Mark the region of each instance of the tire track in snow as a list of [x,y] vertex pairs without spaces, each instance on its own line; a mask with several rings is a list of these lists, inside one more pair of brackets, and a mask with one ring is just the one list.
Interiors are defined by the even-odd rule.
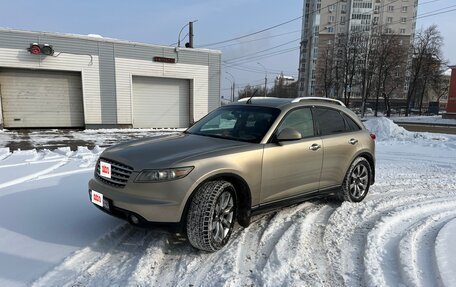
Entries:
[[63,166],[68,163],[67,159],[59,161],[58,161],[53,165],[47,168],[41,170],[37,172],[33,173],[2,183],[0,183],[0,189],[1,189],[15,185],[28,181],[35,179],[39,177],[47,174]]
[[158,241],[163,240],[163,234],[130,226],[129,224],[124,224],[119,227],[105,236],[92,246],[81,249],[67,259],[57,267],[35,282],[32,286],[124,286],[128,285],[129,280],[144,252],[148,245],[154,244]]
[[435,245],[437,235],[444,225],[456,217],[456,211],[452,210],[442,213],[434,214],[422,220],[418,221],[411,227],[400,241],[397,250],[399,254],[402,273],[402,281],[411,286],[431,286],[437,283],[438,286],[443,286],[441,280],[437,265],[436,266]]
[[[312,207],[302,220],[296,221],[283,235],[275,246],[271,256],[269,257],[264,269],[264,279],[261,285],[279,285],[283,286],[296,285],[325,286],[336,286],[339,284],[332,275],[332,271],[327,257],[326,248],[323,239],[326,224],[336,208],[332,205],[328,204],[324,205],[320,204]],[[280,264],[285,261],[289,261],[287,265]],[[287,252],[282,252],[285,250],[290,250]]]
[[[370,243],[365,250],[365,261],[369,267],[366,271],[366,281],[368,286],[392,286],[396,282],[400,282],[401,270],[399,254],[397,248],[401,239],[414,222],[413,220],[420,220],[434,214],[444,213],[455,209],[456,205],[454,198],[448,197],[431,200],[412,205],[404,206],[395,210],[392,214],[388,214],[377,221],[376,225],[367,237],[367,241]],[[431,257],[430,261],[436,257]],[[437,282],[433,282],[433,286]]]
[[[369,247],[370,243],[367,236],[370,231],[380,219],[396,210],[420,201],[429,200],[430,197],[428,193],[418,193],[412,194],[404,192],[399,194],[390,194],[370,196],[364,201],[357,204],[343,203],[341,207],[336,210],[330,219],[326,228],[325,238],[326,246],[329,246],[329,256],[332,260],[332,264],[336,278],[347,286],[362,286],[366,285],[364,274],[371,266],[366,266],[364,259],[364,250]],[[442,192],[441,196],[448,196],[448,192]]]

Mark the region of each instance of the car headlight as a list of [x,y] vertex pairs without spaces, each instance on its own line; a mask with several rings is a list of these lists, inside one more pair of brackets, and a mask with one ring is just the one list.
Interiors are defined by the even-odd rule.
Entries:
[[135,181],[138,182],[154,182],[167,181],[174,180],[182,178],[186,176],[192,171],[194,167],[178,167],[180,168],[175,168],[155,170],[143,170],[137,177]]

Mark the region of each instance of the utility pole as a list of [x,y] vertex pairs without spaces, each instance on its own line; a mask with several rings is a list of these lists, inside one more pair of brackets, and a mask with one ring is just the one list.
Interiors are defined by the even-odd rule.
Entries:
[[234,102],[235,98],[235,83],[233,80],[233,91],[232,98],[232,102]]
[[264,97],[268,96],[267,95],[267,70],[264,65],[260,64],[262,63],[257,62],[257,64],[261,66],[265,71],[265,77],[264,92]]
[[231,85],[230,94],[230,98],[231,102],[234,102],[234,82],[232,81],[227,77],[224,78],[229,81]]
[[184,29],[188,26],[189,26],[189,43],[185,44],[185,47],[189,48],[193,48],[193,23],[197,22],[199,20],[195,20],[191,21],[187,24],[182,27],[178,35],[177,47],[180,47],[181,39],[181,34]]
[[194,34],[193,33],[193,22],[189,22],[189,47],[187,48],[193,48],[193,38]]
[[225,71],[226,73],[232,77],[232,88],[231,101],[234,102],[235,96],[235,79],[233,75],[227,71]]

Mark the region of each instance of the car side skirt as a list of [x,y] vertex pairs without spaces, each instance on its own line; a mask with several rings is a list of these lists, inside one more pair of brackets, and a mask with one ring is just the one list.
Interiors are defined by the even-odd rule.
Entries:
[[318,199],[330,197],[335,196],[341,190],[341,186],[335,186],[311,192],[296,196],[290,197],[276,201],[262,204],[252,207],[251,215],[256,215],[279,208],[288,206],[306,201],[312,199]]

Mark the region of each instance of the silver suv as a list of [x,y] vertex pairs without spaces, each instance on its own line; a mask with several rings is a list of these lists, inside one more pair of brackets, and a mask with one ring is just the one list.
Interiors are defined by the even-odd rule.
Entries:
[[208,251],[216,251],[227,243],[236,220],[241,226],[248,226],[252,215],[269,209],[297,203],[312,198],[335,196],[342,200],[358,202],[364,199],[375,178],[375,135],[369,133],[355,114],[338,101],[321,98],[302,98],[294,99],[272,98],[253,98],[221,107],[210,113],[183,133],[137,140],[110,147],[102,153],[97,163],[94,176],[89,183],[90,200],[102,210],[116,216],[123,218],[136,225],[164,225],[175,227],[175,232],[185,234],[194,247]]

